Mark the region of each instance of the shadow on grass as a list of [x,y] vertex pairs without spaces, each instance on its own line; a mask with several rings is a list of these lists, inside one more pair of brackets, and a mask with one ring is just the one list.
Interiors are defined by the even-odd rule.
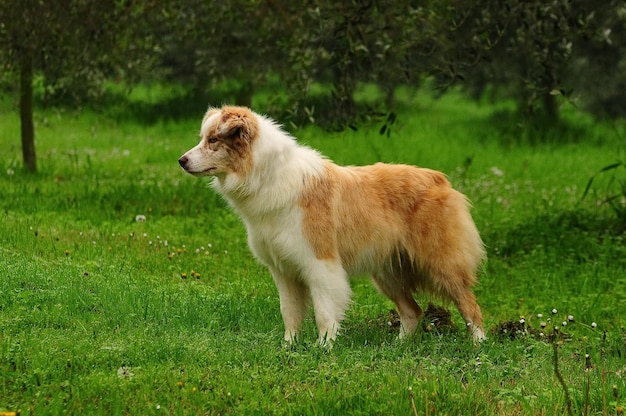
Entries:
[[510,229],[503,230],[502,234],[496,236],[495,241],[498,241],[498,256],[509,257],[538,250],[554,253],[581,261],[586,261],[598,259],[610,252],[624,250],[623,239],[626,233],[626,224],[613,217],[603,217],[584,211],[567,211],[551,215],[540,215]]
[[578,125],[566,119],[562,119],[554,120],[541,115],[530,117],[525,116],[513,111],[497,111],[484,121],[488,124],[485,128],[495,132],[495,136],[502,145],[511,145],[524,144],[533,146],[543,144],[553,144],[557,145],[568,144],[574,144],[583,142],[587,142],[598,140],[593,135],[592,131],[582,125]]
[[188,90],[156,101],[134,100],[128,96],[117,93],[110,93],[94,106],[96,110],[104,112],[115,120],[122,122],[136,122],[142,124],[149,125],[165,121],[178,121],[190,119],[199,119],[211,103],[217,103],[226,102],[228,95],[224,93],[214,94],[209,101],[209,93],[195,89]]

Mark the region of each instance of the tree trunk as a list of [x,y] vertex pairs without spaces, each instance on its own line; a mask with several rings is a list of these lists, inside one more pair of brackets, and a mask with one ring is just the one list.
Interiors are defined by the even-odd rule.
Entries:
[[19,102],[21,126],[21,136],[22,150],[24,165],[29,172],[36,172],[37,168],[34,135],[33,108],[33,65],[31,57],[24,57],[20,64],[20,98]]
[[559,110],[556,96],[550,93],[551,89],[550,91],[544,93],[544,109],[546,114],[548,118],[551,122],[557,122],[559,119]]

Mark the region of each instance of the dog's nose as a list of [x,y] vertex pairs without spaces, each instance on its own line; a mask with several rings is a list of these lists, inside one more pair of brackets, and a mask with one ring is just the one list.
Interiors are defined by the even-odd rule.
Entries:
[[185,156],[180,157],[178,161],[180,165],[184,170],[188,162],[188,157],[184,155]]

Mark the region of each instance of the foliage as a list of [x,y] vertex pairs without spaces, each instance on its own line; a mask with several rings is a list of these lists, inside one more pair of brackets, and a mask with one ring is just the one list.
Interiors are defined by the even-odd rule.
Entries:
[[[210,102],[215,103],[214,88],[230,79],[233,91],[230,101],[249,105],[254,92],[269,86],[278,91],[269,109],[285,111],[294,123],[313,122],[332,128],[343,128],[355,121],[394,110],[394,95],[398,86],[417,88],[425,77],[433,77],[442,90],[460,83],[477,98],[488,92],[514,98],[524,114],[543,113],[554,120],[558,117],[559,103],[580,101],[595,112],[615,116],[623,113],[620,106],[623,58],[626,45],[623,28],[626,11],[618,0],[601,6],[589,0],[527,1],[513,0],[494,2],[489,0],[416,2],[404,0],[388,3],[372,0],[361,2],[311,2],[304,0],[286,2],[281,0],[268,2],[235,1],[217,4],[194,2],[174,7],[170,13],[171,33],[165,36],[162,65],[170,71],[172,79],[190,83],[207,94]],[[378,103],[359,103],[354,96],[363,83],[376,85],[383,94]]]
[[283,51],[275,45],[288,35],[283,17],[276,11],[276,2],[254,2],[243,0],[236,0],[227,2],[208,2],[204,1],[182,2],[173,2],[169,10],[169,26],[171,31],[164,36],[163,41],[164,50],[160,57],[162,66],[169,70],[168,80],[186,83],[205,93],[211,105],[220,105],[212,91],[230,80],[234,94],[230,99],[236,104],[250,106],[252,94],[257,87],[263,84],[271,74],[276,72],[284,57]]
[[133,2],[66,0],[51,2],[28,0],[18,2],[2,0],[0,4],[0,16],[3,23],[0,27],[0,64],[7,75],[19,75],[21,61],[31,61],[41,86],[43,100],[47,102],[62,100],[91,100],[101,91],[99,87],[103,81],[120,77],[127,78],[145,77],[152,71],[156,45],[154,39],[159,33],[161,7],[145,2]]

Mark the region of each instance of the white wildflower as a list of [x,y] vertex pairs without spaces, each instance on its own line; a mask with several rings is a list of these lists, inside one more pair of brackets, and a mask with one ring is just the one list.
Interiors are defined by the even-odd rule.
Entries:
[[131,378],[135,375],[134,374],[131,370],[131,367],[123,366],[119,368],[118,367],[117,374],[119,378]]

